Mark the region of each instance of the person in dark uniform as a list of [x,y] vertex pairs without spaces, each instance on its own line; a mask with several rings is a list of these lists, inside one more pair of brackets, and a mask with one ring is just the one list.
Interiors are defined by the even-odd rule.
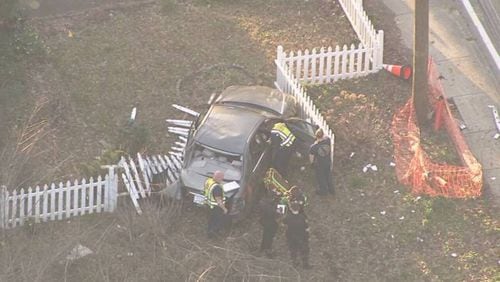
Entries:
[[264,252],[268,258],[273,258],[274,256],[272,249],[273,240],[277,232],[278,228],[278,224],[277,219],[278,219],[277,204],[273,197],[266,197],[261,201],[259,206],[260,210],[260,219],[259,221],[263,228],[262,239],[260,248],[260,252]]
[[309,152],[309,157],[310,161],[314,168],[316,177],[318,184],[317,194],[321,195],[325,195],[328,193],[334,194],[334,190],[332,181],[331,160],[331,142],[330,138],[325,135],[322,129],[318,129],[315,134],[316,140],[311,146]]
[[306,216],[304,213],[300,213],[300,205],[297,203],[291,203],[289,206],[289,211],[283,222],[286,227],[286,234],[287,244],[294,267],[298,267],[300,265],[299,256],[302,260],[302,267],[306,269],[310,269],[312,267],[309,263],[309,230]]
[[288,163],[290,159],[293,152],[293,148],[292,147],[296,138],[286,125],[284,122],[280,122],[273,125],[271,132],[271,143],[273,152],[272,165],[279,173],[281,176],[286,177],[288,173]]
[[300,207],[299,212],[301,213],[305,213],[304,207],[308,205],[308,200],[306,194],[298,187],[294,185],[290,189],[287,197],[288,205],[293,204],[298,204]]
[[204,187],[204,191],[206,202],[209,207],[208,221],[207,232],[208,237],[212,239],[220,235],[219,232],[225,227],[226,217],[228,211],[225,205],[225,198],[223,189],[222,184],[224,177],[224,173],[220,171],[215,171],[213,177],[206,180]]

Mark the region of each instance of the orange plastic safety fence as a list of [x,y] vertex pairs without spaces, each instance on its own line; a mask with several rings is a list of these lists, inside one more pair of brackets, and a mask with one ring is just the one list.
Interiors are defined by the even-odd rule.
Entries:
[[412,187],[412,194],[418,194],[459,198],[471,198],[480,196],[483,183],[481,164],[476,159],[470,151],[446,102],[442,86],[440,82],[438,73],[432,59],[430,59],[428,75],[430,100],[433,107],[442,107],[439,117],[443,119],[438,124],[443,124],[458,153],[464,166],[459,166],[434,163],[420,146],[420,130],[417,125],[415,111],[412,98],[394,115],[391,129],[393,138],[396,167],[396,172],[399,182]]

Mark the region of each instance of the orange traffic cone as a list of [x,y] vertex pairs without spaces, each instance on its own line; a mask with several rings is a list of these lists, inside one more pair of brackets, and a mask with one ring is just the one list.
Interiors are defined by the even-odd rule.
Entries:
[[383,64],[383,67],[388,71],[397,77],[403,78],[403,79],[407,80],[411,77],[412,73],[412,69],[411,66],[403,65],[405,66],[397,65],[391,65]]

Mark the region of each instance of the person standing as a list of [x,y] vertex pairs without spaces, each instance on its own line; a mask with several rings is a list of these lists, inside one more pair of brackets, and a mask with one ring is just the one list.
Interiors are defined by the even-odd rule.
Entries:
[[283,221],[286,227],[286,233],[287,244],[294,267],[298,267],[300,265],[299,256],[302,260],[302,266],[304,269],[308,269],[312,268],[309,262],[309,230],[306,215],[300,212],[301,206],[297,203],[291,203],[289,206],[289,211],[287,215]]
[[265,197],[260,203],[260,217],[259,221],[263,228],[262,239],[260,248],[260,252],[264,252],[268,258],[273,258],[274,256],[272,248],[273,241],[278,229],[278,224],[277,220],[278,218],[277,205],[275,201],[272,197]]
[[306,194],[301,189],[294,185],[295,186],[292,186],[288,192],[287,201],[288,201],[288,205],[292,204],[296,204],[300,207],[299,212],[305,214],[305,210],[304,209],[306,205],[307,207],[308,201]]
[[288,173],[288,163],[292,154],[292,146],[296,138],[284,122],[279,122],[273,125],[271,132],[271,142],[273,150],[272,166],[279,172],[281,176],[286,177]]
[[316,177],[318,184],[317,194],[321,195],[325,195],[328,193],[334,194],[334,189],[332,181],[331,160],[331,142],[330,138],[325,135],[322,129],[318,129],[315,133],[316,140],[311,146],[309,152],[309,159],[314,168]]
[[204,187],[204,193],[209,210],[208,219],[207,234],[209,238],[213,238],[220,235],[219,232],[224,228],[226,220],[226,215],[228,211],[225,205],[225,198],[222,183],[225,174],[221,171],[215,171],[213,177],[209,177],[206,181]]

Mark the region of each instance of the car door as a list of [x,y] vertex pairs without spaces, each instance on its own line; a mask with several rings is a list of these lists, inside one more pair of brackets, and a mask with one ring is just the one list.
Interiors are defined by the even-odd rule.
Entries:
[[243,217],[247,216],[252,210],[262,194],[264,186],[263,183],[264,176],[270,164],[271,159],[270,148],[267,141],[269,139],[269,135],[265,132],[258,129],[255,134],[250,138],[248,150],[246,154],[247,164],[245,167],[245,188],[242,195],[239,197],[243,197],[245,205],[242,214]]
[[304,120],[296,118],[286,119],[285,123],[290,130],[296,137],[295,146],[295,150],[300,153],[305,158],[308,154],[310,146],[314,143],[315,139],[315,126],[308,122]]

